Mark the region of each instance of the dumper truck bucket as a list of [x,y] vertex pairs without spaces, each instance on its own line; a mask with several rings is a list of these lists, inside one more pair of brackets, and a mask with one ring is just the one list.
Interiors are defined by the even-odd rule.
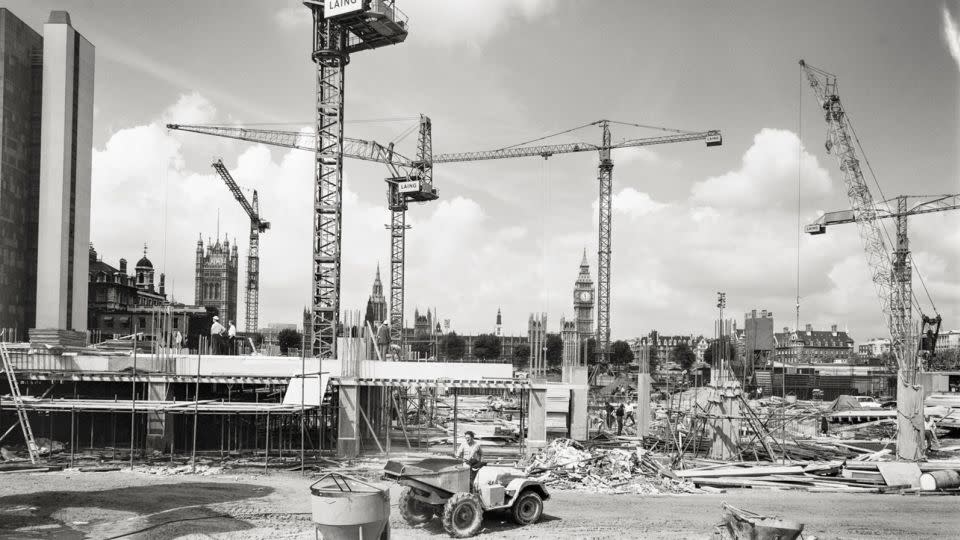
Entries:
[[449,493],[470,492],[470,471],[469,466],[463,465],[459,460],[440,458],[429,458],[413,463],[405,463],[393,460],[388,461],[384,469],[384,476],[402,484],[433,488]]

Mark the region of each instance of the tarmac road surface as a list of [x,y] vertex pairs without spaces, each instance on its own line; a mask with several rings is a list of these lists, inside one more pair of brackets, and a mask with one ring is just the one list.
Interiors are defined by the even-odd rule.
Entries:
[[[7,474],[0,476],[0,538],[127,538],[146,539],[189,538],[227,538],[256,539],[315,538],[310,518],[309,478],[293,473],[160,476],[138,472],[83,473],[69,470],[60,472]],[[554,491],[546,504],[544,520],[529,527],[517,527],[503,515],[487,515],[479,538],[709,538],[721,514],[722,501],[740,508],[805,523],[804,538],[956,538],[960,529],[960,499],[950,496],[836,494],[759,490],[730,490],[724,494],[664,496],[609,495]],[[391,520],[392,538],[446,538],[437,520],[415,529],[405,524],[394,509]],[[395,505],[398,491],[393,485],[392,496]]]

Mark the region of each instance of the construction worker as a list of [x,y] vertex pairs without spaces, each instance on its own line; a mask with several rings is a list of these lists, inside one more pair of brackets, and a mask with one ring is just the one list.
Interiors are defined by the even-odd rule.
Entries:
[[224,326],[219,322],[220,320],[218,316],[213,316],[213,322],[210,329],[210,334],[212,350],[212,354],[217,354],[215,355],[223,354],[222,348],[222,344],[225,332]]
[[613,417],[614,407],[608,400],[605,405],[605,427],[609,429],[612,425],[613,421]]
[[473,485],[477,472],[482,465],[482,448],[475,439],[475,435],[473,431],[465,431],[465,440],[458,448],[455,453],[455,457],[462,459],[464,464],[469,465],[471,469],[470,478],[471,490]]
[[237,331],[235,326],[234,321],[230,320],[227,335],[228,335],[229,351],[230,355],[237,355],[237,345],[238,345],[236,340],[237,336]]
[[173,335],[173,347],[176,354],[180,354],[183,341],[183,337],[180,331],[176,330]]
[[631,421],[631,425],[634,426],[636,425],[635,412],[636,408],[636,404],[632,401],[627,404],[626,409],[625,419]]
[[927,445],[927,451],[939,449],[939,442],[935,432],[936,428],[936,424],[932,416],[927,416],[924,425],[924,434]]
[[617,434],[618,436],[622,435],[623,425],[625,412],[625,408],[623,403],[620,404],[616,410],[617,426]]

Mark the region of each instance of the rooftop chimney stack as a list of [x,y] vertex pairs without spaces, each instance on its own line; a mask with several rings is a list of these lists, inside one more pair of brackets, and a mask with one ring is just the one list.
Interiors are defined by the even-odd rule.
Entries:
[[119,262],[119,270],[122,274],[126,275],[127,273],[127,261],[125,258],[121,258]]

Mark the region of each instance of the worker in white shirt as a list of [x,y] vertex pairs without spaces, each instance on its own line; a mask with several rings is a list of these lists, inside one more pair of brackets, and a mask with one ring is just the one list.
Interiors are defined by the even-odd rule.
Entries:
[[212,349],[212,354],[218,355],[223,354],[222,346],[223,336],[225,332],[223,325],[219,321],[219,316],[213,316],[213,322],[210,329],[210,334]]
[[237,343],[236,339],[237,331],[235,326],[234,321],[230,320],[227,334],[230,352],[228,353],[231,355],[237,354]]
[[924,430],[925,440],[927,444],[927,450],[935,450],[939,448],[939,442],[936,433],[936,424],[932,416],[927,416],[924,425]]
[[482,465],[482,450],[480,445],[475,439],[475,435],[473,431],[465,431],[465,440],[458,448],[455,452],[455,457],[463,459],[464,464],[469,465],[471,469],[470,478],[470,485],[472,486],[476,476],[477,472]]

